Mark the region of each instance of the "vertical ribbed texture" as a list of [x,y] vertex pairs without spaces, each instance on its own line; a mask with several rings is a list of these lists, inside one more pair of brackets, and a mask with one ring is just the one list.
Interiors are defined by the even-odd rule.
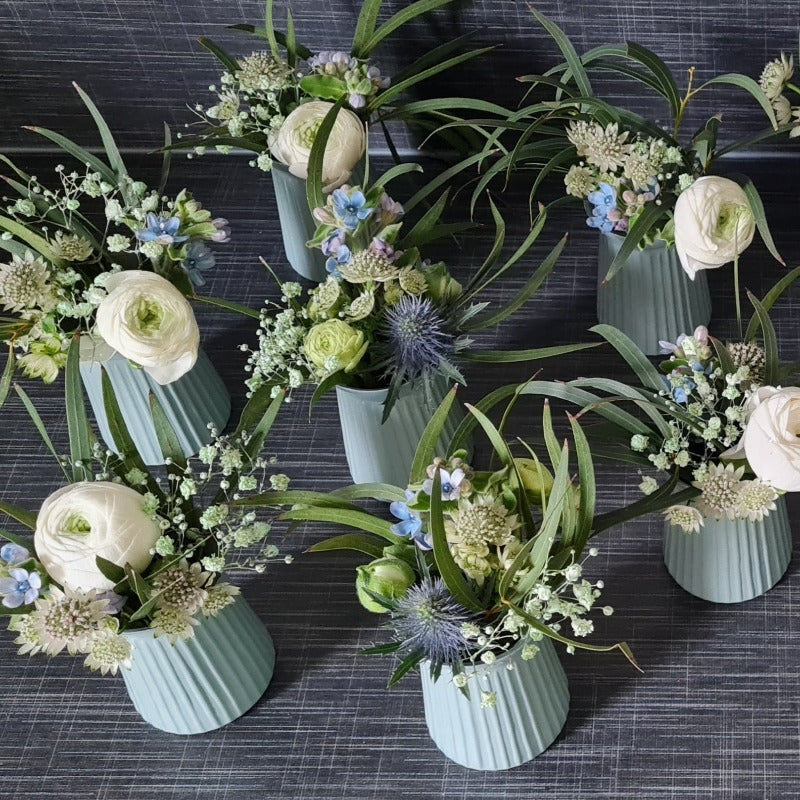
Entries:
[[624,265],[607,284],[602,282],[625,237],[616,234],[599,233],[597,312],[599,322],[612,325],[623,331],[648,355],[659,355],[659,340],[675,341],[681,333],[691,334],[697,326],[708,324],[711,316],[711,300],[704,270],[699,272],[693,282],[684,272],[674,247],[659,243],[635,250]]
[[286,258],[293,269],[304,278],[320,283],[326,279],[325,258],[320,250],[308,248],[305,243],[314,237],[317,225],[309,210],[306,193],[306,181],[291,174],[285,165],[274,162],[271,172]]
[[717,603],[736,603],[752,599],[765,593],[777,583],[787,570],[792,555],[792,538],[785,498],[780,496],[776,502],[777,509],[761,522],[750,522],[746,520],[707,520],[698,534],[686,534],[680,529],[665,523],[664,558],[668,572],[683,589],[695,596]]
[[[407,486],[412,462],[422,434],[436,408],[428,406],[423,388],[407,385],[401,392],[386,422],[382,425],[383,406],[388,390],[361,390],[337,386],[337,400],[346,459],[354,483],[386,483],[402,487]],[[454,404],[440,439],[439,455],[444,456],[446,448],[464,414],[458,402]],[[444,396],[446,386],[443,381],[441,395],[436,396],[437,404]]]
[[[520,765],[536,757],[550,746],[564,726],[569,708],[569,692],[567,678],[550,640],[546,638],[537,643],[541,651],[533,658],[526,661],[521,656],[523,646],[520,642],[490,666],[468,667],[465,671],[470,674],[468,699],[452,682],[452,671],[447,667],[443,668],[439,679],[433,682],[428,663],[422,664],[421,675],[426,720],[431,737],[439,749],[449,758],[460,765],[476,770],[506,770]],[[496,692],[496,707],[481,708],[481,692]],[[512,663],[515,669],[506,669]]]
[[101,367],[107,372],[128,430],[142,458],[147,465],[163,465],[163,458],[154,429],[149,403],[149,392],[154,394],[176,434],[186,457],[194,455],[212,439],[207,424],[212,423],[221,431],[230,417],[231,403],[229,393],[204,351],[200,350],[196,364],[189,372],[170,384],[159,385],[142,369],[132,367],[126,359],[116,352],[104,347],[93,348],[91,341],[82,341],[80,372],[101,435],[107,446],[117,450],[109,429],[103,401]]
[[250,606],[240,595],[215,618],[201,618],[193,639],[171,645],[167,637],[156,638],[151,630],[127,631],[123,633],[133,647],[132,669],[121,671],[133,705],[144,720],[158,729],[175,734],[197,734],[220,728],[241,716],[255,704],[269,685],[274,670],[275,654],[271,637]]

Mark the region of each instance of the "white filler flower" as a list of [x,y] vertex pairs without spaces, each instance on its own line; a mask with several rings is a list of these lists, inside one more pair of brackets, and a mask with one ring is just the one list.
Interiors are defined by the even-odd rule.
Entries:
[[94,589],[100,592],[111,590],[114,584],[97,568],[96,557],[100,556],[120,566],[127,564],[140,573],[152,560],[151,550],[162,531],[154,519],[143,511],[143,496],[127,486],[104,481],[72,483],[50,495],[44,502],[38,514],[34,542],[37,556],[51,577],[65,588],[87,592]]
[[[322,101],[312,101],[301,105],[289,114],[270,145],[273,157],[287,166],[291,174],[303,179],[308,178],[308,161],[315,138],[323,120],[334,104]],[[327,192],[347,182],[354,167],[364,154],[366,141],[364,124],[351,110],[340,109],[326,145],[322,179]]]
[[108,294],[101,302],[97,311],[97,330],[106,343],[126,358],[142,367],[160,385],[171,383],[187,373],[196,363],[199,346],[199,330],[190,304],[177,288],[164,278],[152,272],[133,270],[113,274],[107,281]]
[[699,270],[718,268],[732,261],[750,245],[755,231],[755,221],[746,196],[741,187],[730,179],[707,175],[697,180],[679,195],[674,211],[675,235],[675,246],[683,268],[693,281]]

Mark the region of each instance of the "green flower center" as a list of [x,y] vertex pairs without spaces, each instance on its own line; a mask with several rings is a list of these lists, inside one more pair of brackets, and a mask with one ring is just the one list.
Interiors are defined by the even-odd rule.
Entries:
[[141,299],[138,303],[134,313],[137,327],[143,334],[150,335],[159,332],[164,320],[164,311],[161,305],[155,301],[147,299]]
[[68,515],[63,528],[64,532],[70,535],[83,536],[91,532],[91,526],[87,519],[81,514],[77,512],[73,512]]
[[297,139],[300,145],[311,150],[319,130],[323,121],[322,119],[316,119],[305,123],[297,130]]

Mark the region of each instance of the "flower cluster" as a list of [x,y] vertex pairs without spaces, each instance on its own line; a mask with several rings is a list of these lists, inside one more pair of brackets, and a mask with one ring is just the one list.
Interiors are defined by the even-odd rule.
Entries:
[[215,616],[234,601],[240,590],[220,579],[223,572],[238,568],[264,572],[268,563],[278,557],[278,548],[265,542],[272,525],[238,502],[266,490],[286,491],[289,481],[285,475],[273,471],[274,460],[251,454],[251,434],[244,432],[225,437],[212,430],[212,443],[202,448],[197,459],[180,464],[167,460],[167,481],[155,477],[96,443],[91,463],[81,465],[93,479],[70,484],[47,497],[38,514],[34,539],[35,558],[24,547],[9,543],[0,548],[0,594],[4,606],[12,611],[9,628],[16,633],[21,653],[54,655],[65,649],[71,654],[84,654],[86,666],[104,673],[129,666],[132,648],[123,631],[145,625],[173,643],[193,637],[199,616]]
[[417,248],[397,249],[404,209],[377,186],[367,190],[346,185],[329,194],[326,205],[313,213],[320,225],[310,246],[319,247],[326,258],[327,280],[310,291],[303,302],[299,283],[283,283],[281,305],[269,303],[261,314],[258,349],[241,346],[249,354],[247,387],[252,393],[265,384],[272,384],[274,395],[283,387],[292,389],[307,381],[320,383],[337,373],[343,382],[356,375],[366,388],[384,383],[395,385],[440,373],[457,376],[451,359],[468,341],[459,333],[457,315],[451,310],[463,291],[442,264],[423,263]]
[[[644,434],[633,435],[630,445],[635,452],[645,454],[654,467],[663,472],[677,468],[700,493],[688,504],[673,505],[664,512],[668,520],[688,533],[697,532],[708,518],[760,520],[774,510],[779,486],[761,477],[757,459],[735,466],[733,462],[747,458],[743,446],[755,406],[764,395],[765,351],[753,342],[738,342],[717,346],[725,352],[727,369],[715,350],[707,330],[701,326],[690,336],[682,336],[674,343],[662,342],[662,349],[671,356],[662,365],[665,388],[659,393],[671,411],[667,424],[668,434],[654,441]],[[655,483],[645,478],[640,488],[647,493],[655,489]],[[746,477],[745,470],[757,472]]]
[[[477,472],[459,454],[448,460],[437,458],[427,469],[427,478],[421,483],[408,486],[405,502],[394,501],[389,509],[397,520],[390,531],[408,543],[404,548],[387,548],[383,557],[359,569],[357,587],[362,604],[372,612],[390,612],[390,627],[402,657],[418,656],[431,662],[434,671],[447,664],[454,669],[456,686],[465,687],[469,676],[463,670],[464,665],[490,665],[503,653],[521,642],[524,658],[533,658],[539,650],[535,643],[544,636],[524,615],[559,633],[567,623],[572,636],[583,638],[593,631],[593,622],[586,617],[595,605],[604,584],[586,581],[575,551],[570,551],[567,566],[549,567],[531,577],[531,563],[517,565],[511,587],[527,586],[519,603],[523,616],[501,605],[497,588],[527,542],[520,509],[520,495],[511,489],[511,472],[507,468],[495,473]],[[434,478],[439,473],[443,525],[450,554],[466,579],[480,592],[491,591],[492,598],[483,612],[470,611],[454,597],[443,580],[423,566],[416,575],[410,564],[428,565],[433,547],[431,500]],[[541,503],[541,494],[532,490],[530,502]],[[528,459],[518,459],[517,469],[522,471]],[[605,614],[613,613],[610,607],[603,608]],[[588,555],[597,555],[596,549],[591,548]]]
[[[206,282],[202,274],[214,266],[214,256],[206,243],[227,241],[230,237],[226,219],[217,219],[184,189],[174,199],[163,195],[123,173],[115,185],[105,178],[104,173],[88,166],[82,172],[55,167],[60,184],[55,190],[47,187],[34,176],[25,176],[25,182],[12,183],[18,194],[17,199],[4,197],[9,224],[0,241],[0,249],[7,251],[10,258],[0,265],[0,308],[13,314],[13,323],[4,327],[2,334],[20,355],[19,364],[27,376],[53,382],[65,364],[69,343],[74,331],[92,331],[98,307],[108,293],[108,282],[117,272],[134,269],[155,271],[187,293]],[[103,219],[101,226],[93,225],[89,219]]]
[[216,95],[215,103],[207,107],[199,103],[193,108],[206,131],[188,141],[196,154],[203,155],[210,145],[218,152],[227,153],[233,149],[231,140],[257,155],[249,164],[264,171],[271,171],[274,157],[283,163],[288,163],[274,146],[284,127],[295,127],[292,114],[309,102],[346,98],[348,109],[363,116],[369,114],[369,101],[390,84],[389,78],[382,76],[379,68],[368,61],[340,51],[324,51],[309,57],[304,66],[293,66],[268,51],[256,51],[236,62],[236,69],[225,69],[217,86],[213,84],[208,89]]
[[[588,225],[601,231],[625,233],[649,203],[653,203],[667,211],[673,207],[678,195],[694,181],[697,175],[687,153],[663,139],[639,134],[632,136],[630,131],[619,129],[618,123],[602,124],[583,120],[569,122],[567,137],[581,160],[570,167],[564,179],[567,193],[591,205],[591,213],[587,220]],[[651,236],[671,242],[673,234],[669,222]]]
[[794,70],[794,63],[792,55],[787,56],[782,52],[778,58],[767,63],[764,68],[759,79],[759,85],[772,106],[779,125],[792,125],[788,137],[793,138],[800,136],[800,105],[793,105],[786,95],[787,90],[800,96],[800,90],[792,81]]

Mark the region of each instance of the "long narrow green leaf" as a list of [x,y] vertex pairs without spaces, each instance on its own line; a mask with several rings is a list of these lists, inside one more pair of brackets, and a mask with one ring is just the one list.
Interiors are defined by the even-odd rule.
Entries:
[[596,504],[596,484],[591,449],[583,429],[573,415],[569,415],[569,419],[575,444],[578,467],[578,473],[580,505],[578,511],[578,554],[583,549],[583,545],[589,537],[594,519]]
[[662,207],[653,203],[646,206],[629,230],[622,245],[612,261],[603,282],[610,282],[620,269],[624,268],[626,262],[630,256],[649,232],[666,213]]
[[30,551],[33,550],[33,538],[29,536],[23,536],[17,535],[3,529],[0,529],[0,540],[5,540],[18,545],[24,547]]
[[255,319],[260,319],[260,311],[251,308],[242,304],[218,298],[196,295],[192,299],[198,302],[204,303]]
[[8,503],[0,501],[0,512],[10,517],[31,530],[35,530],[36,526],[36,521],[37,515],[24,509]]
[[773,325],[767,312],[752,292],[748,292],[748,298],[754,307],[759,320],[764,344],[765,358],[765,384],[773,386],[777,384],[780,365],[776,333]]
[[63,260],[59,258],[46,239],[43,238],[15,220],[4,216],[0,216],[0,229],[4,229],[24,242],[56,266],[64,266]]
[[101,174],[102,178],[112,184],[116,184],[118,179],[113,170],[104,162],[66,137],[54,131],[36,126],[24,126],[25,129],[36,133],[52,141],[82,164],[89,166],[92,170]]
[[447,420],[456,397],[457,387],[453,387],[446,395],[426,426],[417,447],[410,471],[410,483],[419,483],[425,479],[427,467],[431,464],[436,454],[436,450]]
[[449,183],[453,178],[469,167],[486,157],[482,153],[478,153],[470,156],[450,167],[428,183],[414,194],[410,199],[403,204],[407,214],[421,202],[444,185]]
[[598,324],[589,330],[601,336],[612,345],[634,371],[644,386],[656,392],[661,391],[664,387],[664,382],[662,376],[645,355],[628,336],[618,329],[610,325],[604,324]]
[[336,489],[329,495],[346,500],[365,499],[374,499],[383,502],[392,502],[397,501],[404,502],[406,498],[404,489],[387,484],[379,483],[365,483]]
[[80,354],[80,336],[75,334],[69,348],[65,370],[65,402],[70,449],[71,467],[74,482],[92,480],[92,446],[94,438],[89,424],[85,406],[82,383],[79,370]]
[[283,520],[293,520],[307,522],[323,522],[341,525],[372,533],[382,537],[393,544],[399,544],[406,540],[391,533],[391,523],[362,511],[354,511],[346,509],[323,507],[310,507],[290,510],[278,517]]
[[741,88],[750,93],[763,109],[767,116],[773,128],[777,128],[778,124],[771,104],[757,82],[748,76],[737,73],[728,73],[713,78],[701,85],[695,90],[695,94],[700,91],[712,85],[724,84],[731,85]]
[[149,404],[156,436],[165,462],[170,461],[179,468],[185,467],[186,457],[176,434],[155,394],[151,393],[149,397]]
[[243,446],[250,459],[255,460],[263,448],[269,433],[284,403],[286,390],[280,389],[275,397],[271,397],[271,392],[261,391],[255,392],[245,405],[234,433],[234,438],[246,433],[248,440]]
[[362,4],[355,28],[351,51],[356,58],[367,58],[369,54],[368,42],[371,40],[375,32],[378,17],[383,0],[364,0]]
[[90,113],[100,134],[109,162],[109,164],[119,178],[127,174],[126,167],[110,130],[101,113],[89,96],[81,88],[77,83],[73,82],[73,86],[86,106]]
[[434,557],[438,570],[448,589],[455,599],[467,608],[476,611],[482,610],[481,604],[467,580],[451,554],[445,530],[443,518],[441,487],[441,474],[438,467],[434,472],[431,494],[430,522]]
[[403,659],[401,663],[393,673],[386,687],[390,688],[397,684],[403,677],[418,666],[424,660],[424,654],[421,652],[415,652]]
[[[761,301],[762,309],[768,313],[783,294],[800,276],[800,266],[792,270],[783,277],[770,289]],[[760,323],[757,312],[751,319],[745,335],[745,341],[750,341],[756,336],[760,327]]]
[[[27,394],[18,384],[14,386],[15,391],[20,398],[29,415],[46,446],[55,459],[68,481],[72,481],[72,475],[65,469],[61,459],[55,448],[44,424],[37,410]],[[0,392],[2,392],[2,387],[0,387]]]
[[308,548],[307,552],[325,552],[337,550],[351,550],[364,553],[374,558],[380,558],[383,554],[383,550],[384,546],[366,534],[352,533],[333,537],[317,543]]
[[424,172],[422,166],[416,163],[399,163],[385,172],[376,183],[386,188],[393,180],[402,175],[412,172]]
[[407,249],[415,244],[435,227],[442,215],[446,206],[450,190],[446,190],[417,222],[410,231],[408,231],[400,242],[399,247],[403,249]]
[[[247,32],[268,41],[268,37],[266,28],[260,28],[251,24],[243,23],[240,23],[228,26],[232,30]],[[295,42],[295,52],[297,56],[303,59],[309,59],[313,54],[311,50],[299,43]],[[275,30],[274,33],[277,43],[288,48],[287,36],[280,31]]]
[[12,382],[16,364],[15,355],[13,345],[9,345],[8,357],[3,372],[2,377],[0,377],[0,410],[8,398]]
[[280,53],[274,26],[274,0],[266,0],[265,11],[265,24],[264,28],[267,40],[269,44],[271,53],[275,60],[280,60]]
[[[417,17],[448,4],[453,0],[417,0],[395,14],[375,31],[375,21],[373,21],[373,31],[362,48],[357,54],[354,48],[354,55],[361,57],[367,57],[389,35]],[[374,17],[377,21],[377,8]],[[368,4],[369,0],[365,1],[364,6]]]
[[764,243],[771,254],[780,264],[785,266],[785,262],[779,253],[776,247],[767,221],[763,202],[752,180],[742,175],[741,184],[757,226],[759,232]]
[[591,96],[593,93],[590,81],[581,61],[575,49],[563,31],[553,22],[535,9],[531,8],[531,12],[536,19],[551,35],[560,49],[580,91],[582,95]]
[[337,117],[345,99],[341,97],[329,110],[321,124],[315,137],[310,153],[308,163],[308,175],[306,183],[307,199],[310,211],[325,204],[325,200],[323,190],[324,186],[323,177],[324,157],[326,146]]
[[306,506],[347,509],[357,511],[361,510],[344,498],[328,493],[306,490],[288,490],[286,491],[268,491],[262,494],[242,497],[240,499],[231,501],[229,505],[245,507],[273,507],[301,505]]
[[239,70],[239,65],[235,58],[228,54],[227,52],[208,37],[203,36],[198,38],[198,43],[204,48],[214,55],[226,70],[234,76]]
[[670,106],[673,116],[678,114],[681,102],[680,93],[673,75],[662,59],[652,51],[634,42],[628,42],[626,46],[629,57],[640,63],[648,69],[657,80]]
[[555,357],[601,346],[601,343],[578,343],[580,344],[561,345],[525,350],[495,351],[467,351],[460,353],[460,357],[468,361],[484,363],[509,363],[524,362]]
[[453,52],[459,49],[461,45],[474,38],[474,32],[468,32],[432,49],[416,60],[393,75],[393,81],[402,82],[407,78],[423,71],[433,65],[441,63]]

